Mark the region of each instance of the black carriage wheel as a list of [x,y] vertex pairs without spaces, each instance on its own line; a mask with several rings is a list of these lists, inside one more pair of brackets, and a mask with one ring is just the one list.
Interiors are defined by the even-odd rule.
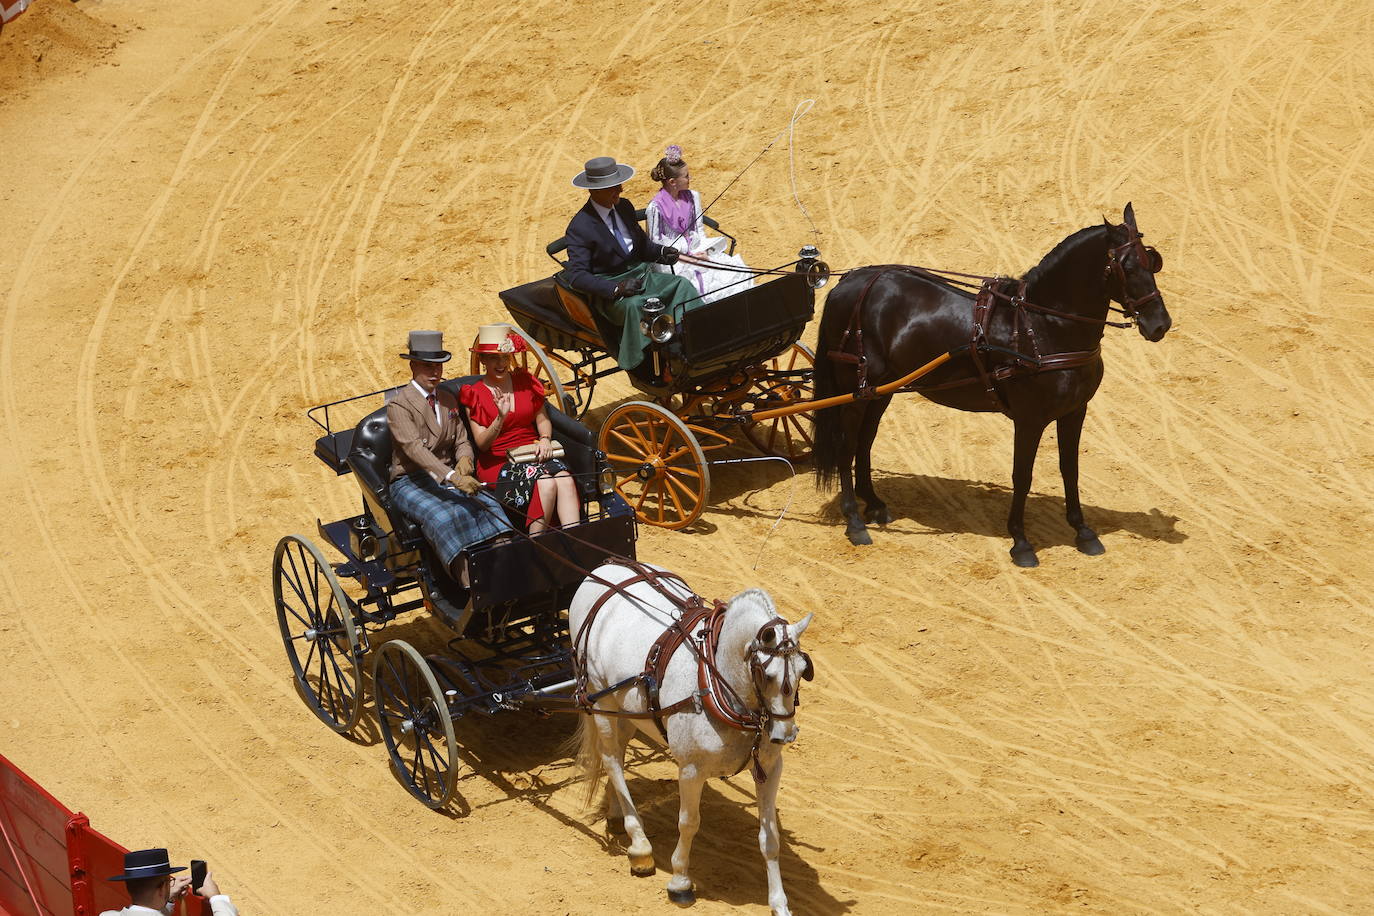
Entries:
[[[804,344],[794,343],[789,349],[760,365],[762,372],[751,384],[749,394],[752,409],[761,410],[788,406],[814,398],[814,352]],[[793,462],[801,462],[809,459],[814,451],[811,430],[812,411],[801,411],[744,426],[745,435],[763,454],[783,457]]]
[[321,720],[338,733],[347,733],[358,723],[362,711],[360,673],[360,650],[354,618],[355,608],[341,588],[332,568],[315,544],[302,535],[288,535],[278,542],[273,561],[273,587],[278,622],[285,650],[303,699]]
[[447,804],[455,791],[458,767],[453,722],[443,693],[429,665],[416,649],[403,640],[393,640],[384,644],[375,654],[372,665],[373,687],[380,729],[394,768],[411,794],[430,808],[437,809]]

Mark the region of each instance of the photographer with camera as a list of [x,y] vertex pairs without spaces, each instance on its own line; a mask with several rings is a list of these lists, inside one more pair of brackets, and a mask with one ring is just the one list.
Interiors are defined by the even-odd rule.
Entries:
[[177,873],[185,871],[186,867],[171,867],[167,849],[157,848],[125,853],[124,872],[107,880],[124,882],[131,899],[131,905],[120,910],[106,911],[99,916],[170,916],[175,910],[177,902],[190,890],[200,897],[208,897],[213,916],[237,916],[237,910],[226,895],[221,893],[212,875],[206,869],[204,861],[192,860],[192,876],[171,877]]

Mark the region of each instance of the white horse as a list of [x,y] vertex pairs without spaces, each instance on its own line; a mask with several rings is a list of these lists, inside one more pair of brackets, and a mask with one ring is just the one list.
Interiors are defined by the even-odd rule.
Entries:
[[[794,626],[778,616],[771,598],[759,588],[738,593],[725,607],[723,619],[706,617],[705,609],[687,616],[692,622],[686,643],[660,640],[684,615],[684,605],[696,597],[681,579],[658,566],[607,564],[598,568],[582,583],[569,608],[569,625],[580,676],[579,695],[592,701],[593,711],[580,719],[578,760],[589,780],[589,798],[605,773],[608,777],[608,826],[614,831],[623,817],[632,874],[647,876],[656,870],[651,847],[627,788],[623,767],[625,747],[637,729],[657,740],[665,729],[667,748],[678,763],[680,788],[679,837],[672,858],[673,875],[667,885],[669,900],[684,906],[695,902],[694,885],[687,872],[691,846],[700,824],[699,805],[704,780],[750,769],[756,781],[760,820],[759,843],[766,865],[770,905],[775,916],[789,916],[778,863],[779,837],[775,802],[782,772],[781,748],[796,739],[795,708],[800,680],[812,678],[811,658],[800,650],[799,639],[813,617],[809,614]],[[699,638],[713,620],[718,626],[713,655],[703,667],[700,657],[713,644]],[[655,676],[650,654],[663,656]],[[641,574],[649,569],[658,581],[657,588]]]

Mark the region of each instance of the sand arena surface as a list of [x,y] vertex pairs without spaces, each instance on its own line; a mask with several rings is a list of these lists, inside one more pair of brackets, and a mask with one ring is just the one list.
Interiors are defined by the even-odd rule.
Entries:
[[[496,291],[551,272],[543,251],[581,200],[567,182],[588,156],[611,151],[642,169],[625,193],[641,206],[653,191],[646,172],[667,142],[682,143],[708,201],[782,127],[799,99],[817,99],[796,138],[796,183],[834,266],[900,261],[1019,274],[1062,238],[1131,202],[1166,263],[1159,280],[1176,325],[1159,345],[1120,330],[1106,335],[1107,375],[1084,430],[1082,496],[1109,553],[1092,559],[1074,551],[1048,435],[1027,517],[1043,566],[1017,571],[1005,556],[1011,424],[906,398],[889,411],[874,454],[878,485],[897,517],[866,550],[848,546],[829,495],[760,467],[722,469],[697,533],[641,532],[640,555],[678,570],[708,597],[763,584],[792,618],[818,612],[806,639],[817,663],[781,788],[785,882],[796,912],[1358,912],[1368,905],[1374,806],[1371,563],[1363,544],[1374,503],[1373,216],[1374,10],[1365,2],[936,3],[500,4],[40,0],[0,36],[0,411],[3,415],[0,736],[3,752],[116,839],[208,859],[244,913],[667,913],[663,887],[677,819],[672,766],[641,748],[630,775],[659,857],[659,876],[637,881],[582,801],[560,744],[572,723],[520,714],[457,725],[466,763],[451,817],[421,808],[393,780],[374,732],[353,743],[329,732],[295,696],[273,617],[269,564],[277,538],[356,511],[357,490],[313,459],[306,407],[396,381],[408,328],[445,327],[455,347],[503,313]],[[750,779],[710,783],[692,864],[703,914],[766,910]],[[792,198],[784,140],[714,208],[753,265],[779,264],[812,236]],[[434,646],[440,631],[417,619],[387,631]],[[620,383],[598,391],[599,414],[631,392]]]

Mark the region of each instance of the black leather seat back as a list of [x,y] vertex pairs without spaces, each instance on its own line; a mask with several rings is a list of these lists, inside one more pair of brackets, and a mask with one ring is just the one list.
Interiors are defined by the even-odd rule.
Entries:
[[[393,449],[385,405],[364,417],[355,427],[351,449],[346,460],[359,481],[364,500],[375,521],[389,534],[393,532],[399,536],[399,543],[391,545],[391,552],[417,547],[423,543],[423,536],[418,526],[395,508],[389,493],[390,472]],[[550,403],[547,408],[553,429],[553,438],[564,445],[564,462],[575,479],[583,502],[597,496],[597,457],[595,436],[584,426]],[[479,375],[444,380],[440,385],[457,397],[462,386],[478,382]],[[467,413],[459,399],[460,420],[469,429]],[[512,525],[523,526],[523,518],[512,514]]]
[[386,533],[396,533],[402,543],[394,546],[417,544],[422,538],[417,526],[394,507],[389,492],[390,470],[392,455],[392,442],[386,416],[386,408],[383,406],[364,417],[355,428],[351,449],[346,460],[359,482],[366,503],[376,523],[384,528]]

